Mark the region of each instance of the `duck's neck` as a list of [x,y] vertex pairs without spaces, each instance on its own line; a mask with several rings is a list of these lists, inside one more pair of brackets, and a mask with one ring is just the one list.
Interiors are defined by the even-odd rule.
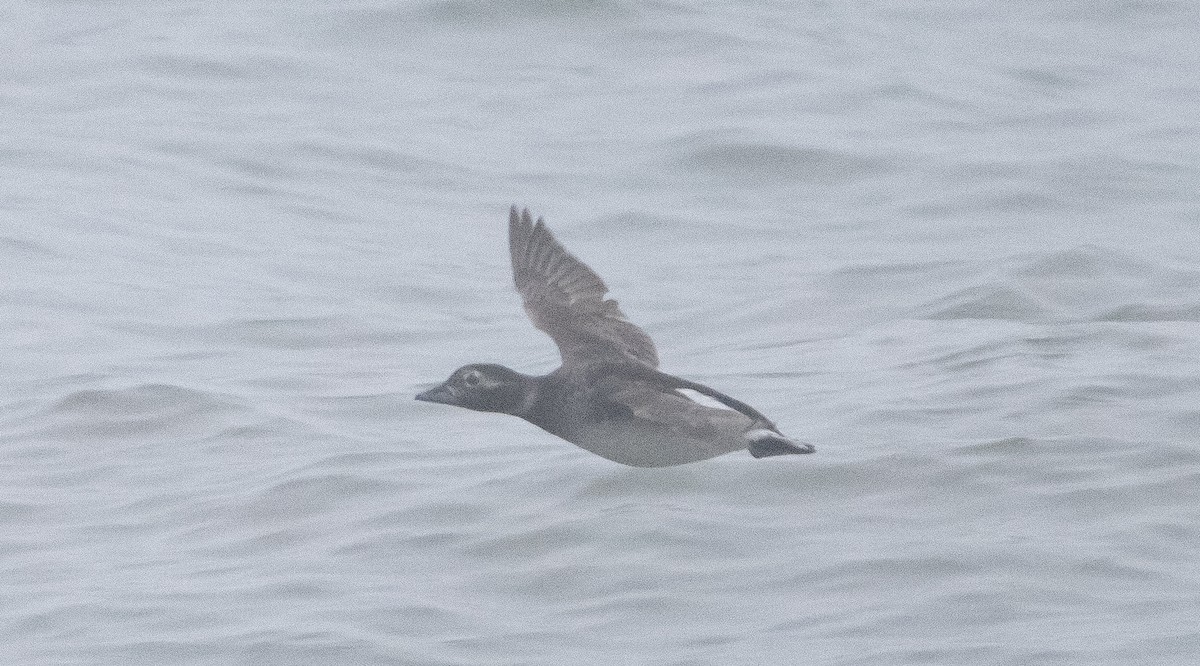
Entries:
[[521,392],[522,398],[514,407],[510,413],[515,416],[529,420],[536,410],[536,405],[541,397],[546,376],[528,375],[522,375],[522,379],[524,383],[524,387]]

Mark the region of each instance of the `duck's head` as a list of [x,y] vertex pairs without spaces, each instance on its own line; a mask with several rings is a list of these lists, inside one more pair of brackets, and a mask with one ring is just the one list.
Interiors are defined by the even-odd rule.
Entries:
[[459,406],[477,411],[498,412],[517,414],[534,390],[533,378],[497,364],[471,364],[459,368],[443,383],[415,396],[415,400]]

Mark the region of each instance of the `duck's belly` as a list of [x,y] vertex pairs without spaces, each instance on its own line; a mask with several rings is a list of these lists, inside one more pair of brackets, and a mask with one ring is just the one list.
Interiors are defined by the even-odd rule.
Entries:
[[680,433],[664,428],[654,428],[617,421],[602,421],[560,436],[584,449],[613,461],[631,466],[646,467],[658,467],[678,465],[707,459],[747,447],[748,443],[739,432],[712,433],[711,436],[699,437],[691,433]]

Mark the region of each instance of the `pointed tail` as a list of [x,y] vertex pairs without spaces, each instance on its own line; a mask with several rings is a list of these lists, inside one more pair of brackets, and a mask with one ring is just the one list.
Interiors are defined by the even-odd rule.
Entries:
[[749,443],[748,449],[754,458],[760,458],[783,455],[796,454],[807,454],[815,452],[815,448],[812,444],[796,442],[775,431],[764,429],[755,429],[744,434]]

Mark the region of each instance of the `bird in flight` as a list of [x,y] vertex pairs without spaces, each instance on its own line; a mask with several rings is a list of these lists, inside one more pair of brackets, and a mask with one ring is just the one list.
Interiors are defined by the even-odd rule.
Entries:
[[[815,452],[815,446],[786,438],[774,423],[753,407],[712,388],[659,371],[657,352],[648,334],[627,319],[615,300],[605,298],[608,288],[596,273],[562,246],[539,217],[535,224],[528,210],[520,211],[514,205],[509,216],[509,247],[515,286],[534,325],[554,339],[562,358],[561,366],[547,375],[529,376],[495,363],[474,363],[455,370],[445,382],[416,396],[417,400],[517,416],[573,444],[612,461],[637,467],[661,467],[695,462],[746,448],[754,458]],[[689,395],[689,391],[711,399],[707,405]]]

